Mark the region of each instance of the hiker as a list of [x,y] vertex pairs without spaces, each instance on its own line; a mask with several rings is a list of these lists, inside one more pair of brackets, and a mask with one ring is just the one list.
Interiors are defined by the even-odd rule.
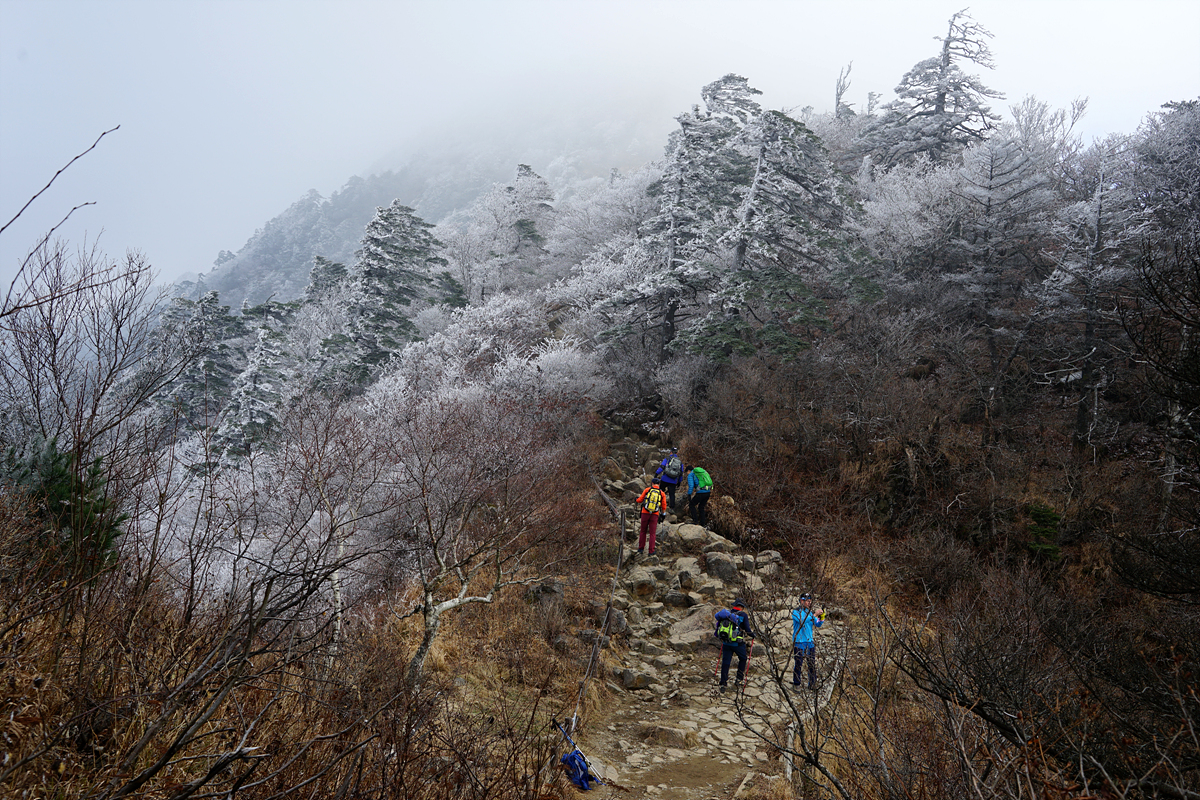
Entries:
[[695,524],[706,527],[707,519],[706,506],[711,494],[713,486],[711,478],[705,469],[698,467],[688,469],[687,476],[687,495],[689,503],[689,515]]
[[665,497],[659,479],[654,479],[649,487],[640,494],[636,502],[641,507],[638,555],[643,555],[645,550],[647,537],[649,540],[649,555],[654,557],[656,549],[656,535],[658,523],[664,514]]
[[663,459],[654,476],[660,479],[663,489],[669,494],[669,504],[672,511],[676,509],[676,490],[684,474],[684,465],[678,454],[678,447],[672,447],[670,455]]
[[745,610],[746,602],[738,597],[730,608],[716,613],[717,628],[714,634],[721,642],[722,649],[719,688],[720,693],[725,693],[731,661],[734,654],[738,655],[738,667],[735,680],[735,686],[743,681],[746,673],[749,651],[757,637],[751,625],[748,613]]
[[794,658],[793,687],[798,688],[802,685],[803,662],[808,661],[808,688],[816,691],[817,683],[815,661],[815,652],[814,629],[822,626],[826,613],[823,608],[812,609],[813,597],[805,592],[799,599],[799,608],[792,611],[794,650]]

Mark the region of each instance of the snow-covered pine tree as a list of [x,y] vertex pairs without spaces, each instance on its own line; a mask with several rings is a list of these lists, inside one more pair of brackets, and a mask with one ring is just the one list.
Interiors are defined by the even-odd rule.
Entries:
[[245,369],[234,379],[230,398],[224,409],[213,444],[226,458],[247,456],[254,445],[263,441],[278,424],[280,407],[287,379],[283,335],[267,326],[258,326],[255,344],[249,355]]
[[215,425],[232,392],[234,380],[245,366],[246,330],[243,319],[230,314],[227,306],[221,306],[217,292],[211,290],[195,301],[177,297],[163,314],[159,336],[166,342],[181,338],[195,346],[198,354],[178,378],[160,392],[159,399],[174,410],[180,423],[194,431],[201,431]]
[[441,244],[431,234],[432,226],[397,200],[389,206],[379,208],[366,230],[354,264],[349,270],[348,280],[351,288],[348,312],[349,324],[342,347],[350,350],[344,354],[348,379],[360,384],[391,355],[414,337],[415,329],[410,319],[412,302],[424,296],[430,287],[432,274],[445,266],[446,262],[438,253]]
[[681,338],[693,349],[711,353],[752,352],[763,349],[780,354],[792,354],[806,345],[801,326],[819,324],[822,315],[810,287],[815,275],[828,280],[847,259],[849,243],[842,227],[848,212],[836,185],[840,179],[818,138],[800,122],[779,111],[765,111],[752,118],[733,144],[754,162],[750,183],[741,190],[741,202],[732,225],[722,235],[721,244],[733,250],[732,265],[717,275],[708,313]]
[[960,65],[964,61],[992,69],[992,55],[987,42],[993,34],[972,20],[965,10],[952,15],[939,55],[921,61],[905,74],[896,88],[897,98],[881,107],[881,118],[862,132],[862,148],[878,164],[889,166],[902,162],[919,153],[928,153],[935,163],[947,161],[972,142],[985,138],[1000,119],[985,102],[989,98],[1002,98],[1003,94],[989,88],[975,76],[966,74]]
[[[624,325],[612,331],[642,336],[652,331],[658,335],[658,361],[663,362],[682,322],[697,312],[698,302],[728,264],[728,248],[721,244],[722,237],[735,222],[740,196],[739,189],[747,185],[753,173],[753,160],[733,146],[748,120],[760,110],[753,96],[761,93],[749,86],[744,77],[730,74],[702,89],[706,110],[696,107],[677,118],[680,128],[672,134],[661,180],[650,188],[660,199],[660,212],[646,225],[648,236],[634,246],[651,252],[650,262],[657,265],[643,280],[611,298],[612,307],[623,310]],[[641,257],[624,260],[644,261]]]

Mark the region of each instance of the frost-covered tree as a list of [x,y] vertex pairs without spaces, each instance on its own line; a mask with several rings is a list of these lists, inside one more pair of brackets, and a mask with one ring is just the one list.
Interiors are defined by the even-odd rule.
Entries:
[[248,357],[246,367],[234,380],[229,400],[224,409],[215,442],[217,448],[234,457],[247,455],[255,444],[264,441],[277,426],[287,379],[286,360],[283,336],[267,327],[258,327],[256,342]]
[[181,337],[197,343],[198,351],[191,359],[185,370],[160,393],[160,397],[178,416],[179,421],[193,431],[203,431],[216,424],[233,388],[233,382],[245,366],[246,330],[243,318],[229,314],[229,307],[221,305],[217,292],[207,292],[195,301],[177,297],[163,315],[160,334],[167,342]]
[[513,183],[505,185],[494,185],[473,202],[466,211],[447,219],[438,227],[437,235],[446,242],[448,277],[454,280],[467,301],[480,302],[495,294],[531,287],[541,282],[540,268],[554,215],[554,195],[548,183],[528,165],[519,164]]
[[658,339],[658,361],[664,360],[682,322],[694,314],[699,298],[712,287],[715,276],[728,266],[728,248],[720,239],[734,223],[740,199],[739,188],[749,184],[754,161],[732,145],[759,107],[753,97],[761,92],[749,86],[744,77],[730,74],[704,87],[705,111],[697,107],[677,118],[680,128],[671,135],[661,181],[650,189],[660,200],[660,211],[648,225],[648,236],[636,245],[644,252],[629,260],[646,261],[656,266],[644,279],[613,298],[613,307],[627,309],[625,335],[640,336],[653,329]]
[[574,267],[618,238],[636,239],[646,233],[649,221],[658,213],[658,202],[648,189],[661,179],[661,165],[651,163],[628,175],[622,175],[615,169],[602,184],[584,188],[566,199],[556,209],[554,224],[547,246],[552,256]]
[[1194,235],[1200,230],[1200,100],[1167,103],[1166,110],[1149,116],[1138,133],[1136,145],[1137,160],[1140,167],[1137,177],[1139,198],[1144,208],[1152,213],[1159,231],[1167,236]]
[[415,330],[410,318],[412,302],[425,295],[431,284],[431,275],[444,267],[446,262],[438,253],[440,244],[430,232],[433,226],[421,219],[409,208],[396,201],[389,206],[380,208],[368,227],[347,278],[350,283],[349,323],[344,343],[350,350],[346,355],[346,368],[352,380],[361,381],[413,337]]
[[752,352],[761,349],[789,355],[805,345],[801,329],[820,315],[811,287],[815,275],[829,276],[846,256],[847,244],[842,227],[848,212],[837,190],[838,179],[819,140],[805,125],[781,112],[767,111],[752,117],[734,144],[753,164],[748,185],[739,190],[740,202],[730,226],[722,234],[720,243],[733,253],[729,267],[715,276],[709,311],[686,335],[688,346],[710,352]]
[[889,166],[899,163],[919,153],[928,153],[934,162],[947,161],[969,144],[986,137],[1000,119],[987,104],[987,98],[1003,98],[1002,94],[986,87],[976,76],[967,74],[962,67],[963,61],[992,69],[993,63],[988,41],[992,34],[973,20],[964,10],[952,15],[939,54],[918,63],[904,75],[896,89],[896,99],[882,106],[880,119],[862,133],[862,146],[875,162]]
[[1100,389],[1109,382],[1114,337],[1119,331],[1113,302],[1104,302],[1128,279],[1133,270],[1131,255],[1147,228],[1133,190],[1133,165],[1127,136],[1109,136],[1075,158],[1069,181],[1075,200],[1058,207],[1050,229],[1055,241],[1050,250],[1056,268],[1041,287],[1058,319],[1071,322],[1079,331],[1067,353],[1052,353],[1058,360],[1053,378],[1074,386],[1077,397],[1073,436],[1076,449],[1085,454],[1093,450]]
[[887,170],[866,168],[857,175],[856,187],[862,199],[863,214],[857,221],[862,239],[885,269],[885,277],[893,281],[910,281],[923,276],[939,276],[961,261],[952,243],[966,210],[965,202],[955,191],[959,182],[959,171],[955,165],[934,165],[926,154]]

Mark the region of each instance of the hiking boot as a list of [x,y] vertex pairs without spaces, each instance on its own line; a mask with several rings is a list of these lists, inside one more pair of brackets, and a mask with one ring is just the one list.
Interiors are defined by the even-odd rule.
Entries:
[[723,684],[719,686],[719,692],[723,695],[726,691],[727,686]]
[[644,548],[639,548],[637,551],[636,556],[640,557],[644,555]]

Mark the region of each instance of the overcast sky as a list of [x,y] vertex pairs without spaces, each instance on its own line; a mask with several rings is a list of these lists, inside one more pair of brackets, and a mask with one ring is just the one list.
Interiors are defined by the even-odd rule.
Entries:
[[[860,108],[871,90],[889,100],[900,77],[918,61],[936,54],[949,17],[968,0],[441,0],[0,0],[0,226],[7,222],[60,168],[108,129],[121,126],[67,172],[0,237],[0,276],[7,280],[30,247],[74,206],[89,201],[61,231],[73,243],[104,231],[99,244],[112,256],[140,249],[165,277],[209,268],[219,249],[238,250],[255,230],[312,188],[327,196],[354,174],[367,174],[385,158],[450,128],[487,130],[517,118],[555,114],[647,115],[660,120],[664,140],[674,116],[699,100],[699,87],[731,71],[747,76],[767,107],[830,109],[838,70],[853,62],[848,102]],[[1195,0],[974,0],[970,15],[992,32],[996,70],[967,69],[1007,96],[993,106],[1001,112],[1030,94],[1061,108],[1082,95],[1091,98],[1084,137],[1135,131],[1144,116],[1168,101],[1200,98],[1200,3]]]

